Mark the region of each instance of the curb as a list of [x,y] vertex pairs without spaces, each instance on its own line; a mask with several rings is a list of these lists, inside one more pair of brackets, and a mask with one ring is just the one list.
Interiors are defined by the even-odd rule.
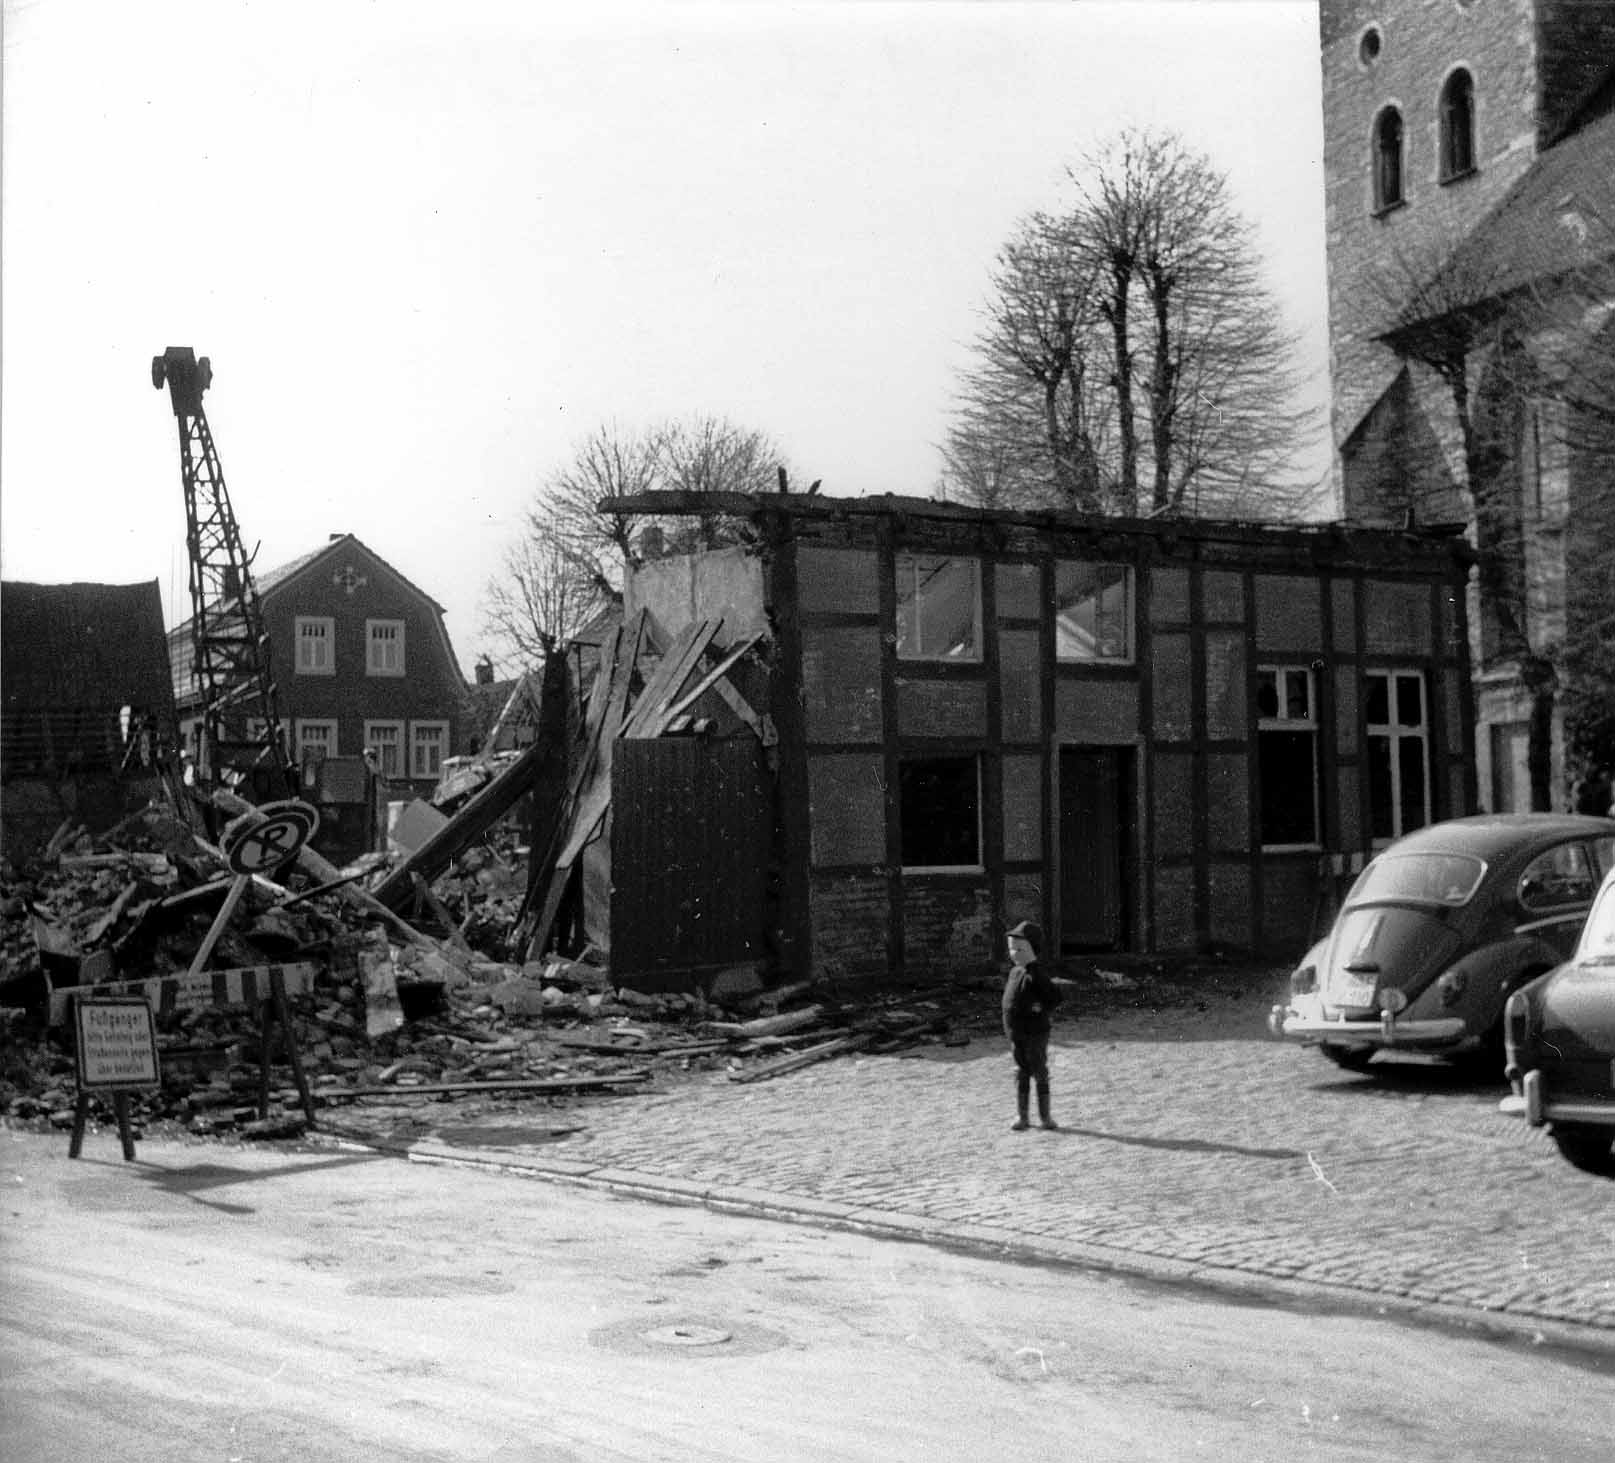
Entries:
[[1091,1243],[1032,1236],[994,1226],[938,1220],[899,1212],[753,1188],[709,1184],[559,1158],[487,1157],[431,1145],[412,1146],[346,1134],[312,1131],[303,1140],[321,1146],[376,1152],[423,1165],[473,1169],[635,1199],[930,1245],[968,1255],[1026,1265],[1117,1275],[1140,1284],[1203,1289],[1231,1300],[1280,1306],[1311,1312],[1383,1319],[1556,1353],[1590,1362],[1602,1372],[1615,1363],[1615,1327],[1457,1304],[1275,1275],[1255,1268],[1209,1265]]

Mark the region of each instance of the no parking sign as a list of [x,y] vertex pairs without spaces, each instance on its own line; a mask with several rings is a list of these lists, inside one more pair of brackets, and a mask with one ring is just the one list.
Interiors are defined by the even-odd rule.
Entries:
[[319,814],[312,806],[299,800],[290,799],[261,805],[233,820],[223,831],[221,846],[231,871],[242,876],[266,873],[294,858],[318,826]]

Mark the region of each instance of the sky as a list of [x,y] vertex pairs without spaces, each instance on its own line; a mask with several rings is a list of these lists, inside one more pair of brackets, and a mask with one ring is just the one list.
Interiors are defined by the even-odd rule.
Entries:
[[821,478],[826,495],[932,494],[960,371],[968,364],[994,254],[1028,212],[1062,202],[1064,170],[1125,126],[1171,128],[1226,172],[1321,402],[1327,396],[1321,98],[1316,0],[1126,0],[785,3],[480,0],[5,0],[0,139],[0,572],[11,581],[159,581],[170,625],[188,617],[184,512],[174,416],[149,367],[166,346],[191,346],[214,367],[205,409],[241,533],[261,572],[350,531],[441,603],[462,668],[497,647],[481,623],[484,594],[537,491],[590,431],[709,414],[773,437],[800,485]]

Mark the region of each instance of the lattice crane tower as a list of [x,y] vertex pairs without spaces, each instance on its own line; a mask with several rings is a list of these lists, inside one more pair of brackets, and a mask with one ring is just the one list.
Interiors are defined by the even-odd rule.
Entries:
[[[295,780],[286,758],[267,633],[260,603],[201,400],[212,379],[210,360],[187,347],[171,347],[151,361],[153,386],[168,386],[177,423],[186,514],[195,677],[202,691],[203,733],[199,759],[204,776],[217,781],[232,771],[252,778],[269,797],[280,797],[296,791]],[[272,786],[261,787],[265,771]]]

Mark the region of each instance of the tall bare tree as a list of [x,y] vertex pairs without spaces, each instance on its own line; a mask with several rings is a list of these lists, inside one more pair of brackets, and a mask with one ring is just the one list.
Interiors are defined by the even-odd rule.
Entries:
[[944,482],[950,494],[977,499],[983,462],[1004,464],[1003,497],[1093,512],[1180,512],[1277,517],[1293,514],[1315,485],[1303,481],[1299,462],[1311,443],[1321,439],[1322,417],[1297,404],[1303,379],[1296,346],[1261,278],[1252,232],[1233,206],[1224,176],[1173,134],[1125,131],[1066,173],[1071,197],[1063,211],[1031,214],[997,255],[973,365],[962,380],[958,415],[944,448]]

